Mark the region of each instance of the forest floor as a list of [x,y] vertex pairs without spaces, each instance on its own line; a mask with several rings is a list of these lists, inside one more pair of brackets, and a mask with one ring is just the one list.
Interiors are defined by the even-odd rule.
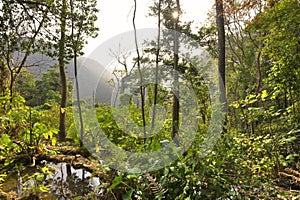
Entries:
[[[54,147],[50,146],[46,149],[53,150],[58,153],[52,155],[46,154],[38,154],[34,155],[36,163],[34,164],[38,165],[42,161],[47,161],[57,163],[66,163],[77,169],[84,169],[90,172],[95,176],[100,178],[104,181],[108,182],[112,182],[113,178],[103,170],[103,167],[98,160],[94,159],[91,155],[85,148],[81,148],[72,146],[66,146]],[[285,168],[282,172],[279,172],[277,177],[273,178],[273,184],[266,184],[259,188],[253,188],[247,191],[241,190],[237,192],[254,199],[270,199],[295,200],[300,199],[300,169]],[[16,199],[13,192],[6,193],[0,190],[0,199]],[[15,159],[28,164],[28,156],[23,155],[24,157],[23,159],[21,155],[17,155]]]

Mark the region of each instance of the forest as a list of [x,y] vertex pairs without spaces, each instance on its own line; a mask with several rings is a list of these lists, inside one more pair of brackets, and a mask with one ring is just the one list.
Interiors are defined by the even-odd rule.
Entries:
[[[156,199],[194,200],[201,199],[269,199],[295,200],[300,198],[300,0],[215,0],[204,25],[196,26],[197,22],[184,20],[183,0],[152,0],[145,17],[155,20],[155,29],[140,29],[137,25],[140,0],[127,1],[133,6],[128,16],[133,30],[120,36],[122,43],[115,37],[105,44],[118,46],[113,50],[104,45],[95,53],[97,60],[82,57],[89,38],[96,38],[101,31],[96,22],[110,19],[101,19],[98,14],[107,8],[97,6],[97,0],[0,0],[0,7],[0,160],[0,199],[63,199],[139,200]],[[201,7],[201,0],[193,6]],[[108,53],[111,58],[107,62]]]

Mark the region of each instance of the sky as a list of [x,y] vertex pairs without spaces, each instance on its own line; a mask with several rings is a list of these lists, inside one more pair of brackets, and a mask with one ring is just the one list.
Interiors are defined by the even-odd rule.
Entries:
[[[88,39],[88,43],[84,49],[85,55],[83,56],[87,56],[90,54],[99,46],[104,42],[114,36],[124,32],[133,30],[132,20],[134,0],[98,0],[98,8],[100,11],[98,15],[98,20],[96,24],[100,29],[98,37],[94,39]],[[184,12],[182,16],[181,20],[185,21],[189,21],[193,20],[201,24],[205,24],[205,21],[207,18],[208,11],[212,8],[214,0],[180,0],[181,8]],[[153,17],[147,17],[149,10],[149,6],[153,5],[156,0],[137,0],[137,6],[136,25],[137,29],[142,28],[157,28],[157,19]]]

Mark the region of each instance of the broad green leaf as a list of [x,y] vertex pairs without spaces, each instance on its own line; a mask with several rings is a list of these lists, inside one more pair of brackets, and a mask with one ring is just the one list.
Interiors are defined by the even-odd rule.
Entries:
[[1,144],[5,147],[12,147],[13,142],[12,141],[10,138],[10,136],[6,134],[3,134],[1,139],[0,140],[0,144]]
[[131,200],[132,199],[132,195],[135,190],[132,188],[122,196],[122,199],[125,200]]
[[122,177],[120,176],[118,176],[114,178],[114,180],[113,184],[109,187],[107,191],[110,192],[112,190],[121,183],[122,183]]

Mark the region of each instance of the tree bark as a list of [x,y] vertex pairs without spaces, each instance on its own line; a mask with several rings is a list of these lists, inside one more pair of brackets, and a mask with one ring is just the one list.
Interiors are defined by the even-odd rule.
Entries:
[[59,141],[65,141],[66,139],[66,117],[67,97],[67,91],[68,93],[67,86],[67,81],[65,69],[65,46],[66,34],[65,36],[66,28],[66,13],[67,9],[66,0],[62,0],[61,17],[60,33],[59,48],[59,58],[58,63],[59,61],[59,67],[60,75],[62,86],[61,94],[60,115],[60,120],[58,138]]
[[8,70],[5,65],[3,61],[0,58],[0,96],[4,96],[6,91],[8,88],[8,83],[9,75]]
[[78,73],[78,65],[77,61],[78,51],[79,38],[81,34],[81,31],[83,23],[82,20],[80,21],[78,37],[77,37],[75,41],[74,37],[75,38],[74,30],[75,26],[74,21],[74,12],[73,14],[74,9],[73,4],[73,0],[70,0],[71,11],[72,19],[71,35],[72,39],[73,56],[75,57],[73,59],[74,67],[75,85],[78,110],[80,127],[80,146],[83,146],[83,141],[84,127],[82,113],[80,98],[79,84]]
[[141,72],[140,59],[141,59],[138,45],[137,38],[136,26],[135,21],[136,17],[137,5],[137,0],[134,0],[134,9],[133,20],[133,24],[135,36],[135,43],[137,55],[137,63],[140,80],[140,88],[141,104],[142,116],[143,128],[143,132],[145,140],[146,140],[146,126],[145,109],[145,95],[144,84],[142,70]]
[[216,21],[218,32],[218,66],[219,78],[220,98],[220,102],[224,104],[224,111],[226,107],[226,91],[225,82],[226,84],[225,75],[225,36],[224,19],[224,15],[223,0],[216,0]]
[[174,78],[173,82],[174,80],[173,104],[172,123],[172,138],[175,143],[177,143],[176,139],[175,139],[178,133],[179,127],[179,111],[180,107],[179,102],[179,85],[178,66],[178,62],[179,58],[178,53],[179,48],[178,39],[178,30],[179,16],[181,11],[180,8],[180,4],[179,0],[176,0],[176,10],[178,14],[178,15],[174,21],[174,63],[173,67],[174,71]]
[[152,114],[152,130],[155,126],[155,122],[156,110],[157,99],[158,91],[158,79],[159,63],[160,45],[160,40],[161,22],[161,0],[159,0],[158,5],[158,32],[157,41],[156,58],[155,75],[154,95],[153,111]]

